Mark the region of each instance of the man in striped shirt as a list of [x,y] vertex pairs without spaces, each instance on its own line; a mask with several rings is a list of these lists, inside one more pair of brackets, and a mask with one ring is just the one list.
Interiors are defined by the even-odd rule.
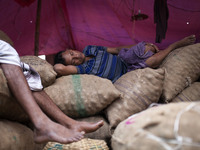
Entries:
[[113,48],[100,46],[95,46],[89,45],[84,48],[83,53],[79,51],[75,50],[68,50],[62,51],[57,54],[55,58],[55,62],[54,69],[58,74],[60,76],[64,75],[77,74],[91,74],[96,75],[100,77],[106,78],[110,80],[114,83],[118,78],[127,72],[137,69],[141,69],[147,67],[155,68],[159,66],[165,57],[172,51],[177,48],[191,44],[193,44],[196,40],[195,35],[190,36],[186,37],[181,40],[169,45],[166,49],[159,51],[158,47],[151,43],[141,42],[136,45],[125,46]]

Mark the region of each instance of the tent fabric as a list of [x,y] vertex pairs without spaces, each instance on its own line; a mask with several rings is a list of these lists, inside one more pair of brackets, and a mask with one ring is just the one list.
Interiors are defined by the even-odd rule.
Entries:
[[[154,22],[154,0],[72,0],[42,0],[40,20],[39,41],[39,55],[43,54],[47,55],[54,54],[61,50],[68,48],[76,49],[82,51],[85,46],[90,45],[98,45],[114,47],[117,46],[135,44],[142,41],[146,41],[157,44],[159,48],[163,49],[170,44],[186,36],[193,34],[197,35],[197,42],[200,42],[200,21],[198,21],[200,17],[200,0],[167,0],[167,2],[169,13],[168,25],[165,38],[161,43],[156,43],[156,25]],[[20,56],[29,55],[34,55],[35,30],[37,6],[37,0],[31,2],[31,4],[27,6],[22,6],[15,0],[0,0],[0,29],[7,34],[13,41],[15,49],[17,50]],[[131,15],[138,13],[139,9],[143,13],[148,15],[147,20],[131,21]]]

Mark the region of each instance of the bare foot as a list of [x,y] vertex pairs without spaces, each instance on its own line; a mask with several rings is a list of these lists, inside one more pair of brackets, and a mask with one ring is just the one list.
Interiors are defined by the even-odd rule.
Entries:
[[78,132],[83,132],[88,133],[93,132],[97,130],[101,127],[102,127],[104,123],[103,120],[99,121],[95,123],[86,122],[82,121],[78,121],[74,120],[69,123],[71,124],[67,123],[66,126],[66,127]]
[[40,129],[38,128],[34,130],[34,139],[36,143],[43,143],[51,141],[60,143],[65,144],[66,144],[74,142],[81,140],[84,136],[84,132],[74,131],[76,130],[69,129],[59,124],[53,122],[49,120],[50,121],[45,122],[45,125],[41,125],[41,127]]
[[177,48],[185,46],[190,45],[195,43],[196,39],[195,35],[191,35],[187,37],[186,37],[181,40],[176,42],[173,44],[171,44],[175,47],[173,48]]

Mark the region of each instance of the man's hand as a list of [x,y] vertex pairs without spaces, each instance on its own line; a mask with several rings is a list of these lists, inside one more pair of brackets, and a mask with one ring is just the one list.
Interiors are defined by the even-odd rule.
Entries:
[[151,43],[146,43],[145,48],[145,53],[150,50],[151,51],[154,53],[160,52],[159,51],[159,50],[157,46]]

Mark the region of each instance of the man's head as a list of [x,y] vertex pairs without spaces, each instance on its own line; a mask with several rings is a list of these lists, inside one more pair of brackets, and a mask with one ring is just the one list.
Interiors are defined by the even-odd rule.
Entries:
[[62,63],[60,64],[67,65],[72,65],[76,66],[81,64],[84,63],[85,59],[85,55],[82,52],[75,50],[68,49],[68,50],[58,52],[56,55],[54,60],[55,64]]
[[154,53],[160,52],[159,51],[159,50],[157,46],[151,43],[146,43],[145,46],[145,53],[150,50],[151,51]]

